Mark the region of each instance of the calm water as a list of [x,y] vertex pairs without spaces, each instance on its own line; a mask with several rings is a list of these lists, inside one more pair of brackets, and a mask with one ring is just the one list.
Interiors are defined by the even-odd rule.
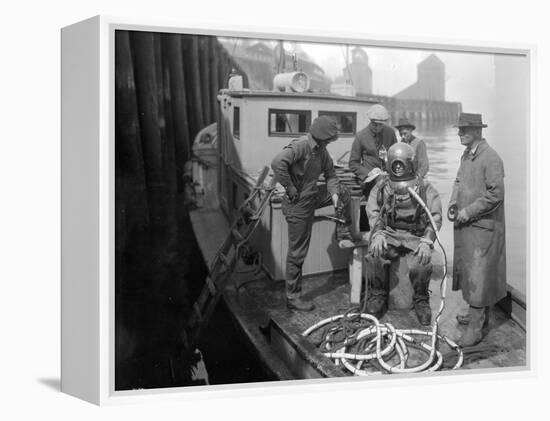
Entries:
[[[520,291],[525,293],[526,277],[526,183],[523,176],[525,169],[521,160],[515,159],[515,145],[496,144],[488,138],[488,142],[498,151],[504,163],[506,177],[505,182],[506,234],[507,238],[507,282]],[[464,149],[461,145],[457,133],[457,128],[449,128],[423,129],[417,130],[417,136],[426,142],[430,163],[430,168],[427,178],[436,188],[439,192],[442,200],[444,215],[446,214],[453,183],[456,176],[462,154]],[[452,225],[445,217],[440,235],[448,255],[452,260],[453,242]]]

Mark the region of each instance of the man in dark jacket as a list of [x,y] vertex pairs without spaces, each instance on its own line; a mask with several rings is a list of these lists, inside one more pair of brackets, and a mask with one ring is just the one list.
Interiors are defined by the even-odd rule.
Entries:
[[[387,176],[382,176],[372,190],[369,196],[366,209],[371,229],[371,241],[367,258],[367,267],[369,275],[369,284],[366,311],[378,317],[382,316],[387,306],[389,283],[383,265],[389,263],[390,269],[396,276],[402,260],[406,263],[413,293],[408,293],[400,305],[408,308],[413,305],[419,322],[423,325],[429,325],[431,321],[431,310],[429,302],[429,284],[432,271],[431,257],[436,230],[440,230],[442,219],[441,203],[438,191],[414,171],[414,151],[410,145],[400,142],[390,147],[388,151]],[[410,187],[427,206],[435,223],[435,227],[431,225],[430,220],[418,200],[409,192]]]
[[[288,308],[303,311],[311,311],[314,307],[313,303],[302,300],[302,267],[308,252],[315,209],[332,204],[337,207],[339,196],[344,196],[339,185],[339,181],[334,168],[332,159],[326,149],[327,144],[338,138],[337,123],[328,116],[321,116],[313,121],[308,135],[295,139],[274,158],[271,165],[278,182],[286,189],[286,195],[283,200],[283,210],[288,226],[289,243],[286,264],[286,291]],[[325,176],[328,193],[324,195],[319,194],[317,182],[321,173]],[[346,228],[337,225],[337,230]]]
[[429,170],[429,163],[426,146],[423,140],[417,138],[413,133],[416,128],[417,127],[406,118],[400,118],[398,123],[395,127],[399,132],[402,142],[409,144],[413,148],[415,156],[414,160],[416,172],[419,176],[425,178]]
[[391,145],[397,142],[395,131],[390,127],[385,124],[389,118],[389,114],[385,107],[379,104],[375,104],[368,110],[367,115],[370,121],[369,125],[365,128],[357,133],[352,145],[349,162],[349,167],[361,181],[365,198],[368,198],[370,191],[384,168],[387,151]]
[[454,253],[453,290],[462,290],[463,298],[469,305],[469,312],[467,318],[468,327],[458,342],[461,346],[471,346],[480,342],[483,336],[482,329],[488,321],[490,307],[506,296],[506,265],[504,199],[504,175],[503,162],[495,150],[491,148],[482,136],[482,129],[488,126],[482,123],[481,114],[461,113],[458,124],[460,141],[466,148],[463,154],[449,205],[449,219],[454,221]]

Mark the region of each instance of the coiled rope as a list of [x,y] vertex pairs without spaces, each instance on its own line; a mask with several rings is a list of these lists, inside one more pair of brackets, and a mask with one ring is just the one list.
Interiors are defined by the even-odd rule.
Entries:
[[[354,375],[367,376],[382,372],[391,373],[414,373],[435,371],[442,367],[443,361],[443,355],[438,349],[438,340],[446,343],[457,355],[457,361],[450,369],[457,369],[461,367],[464,359],[463,351],[456,343],[449,338],[438,333],[439,321],[445,306],[447,271],[447,255],[441,242],[435,222],[425,203],[415,191],[409,187],[409,192],[422,207],[426,213],[434,230],[437,242],[442,251],[444,258],[444,270],[440,285],[441,299],[440,307],[430,330],[410,329],[397,329],[389,323],[380,323],[378,319],[357,309],[353,309],[343,314],[327,318],[305,330],[302,335],[306,337],[321,328],[325,327],[319,346],[324,355],[334,360],[335,364],[341,364]],[[420,364],[413,366],[408,366],[407,362],[410,354],[409,348],[414,348],[427,354],[426,359]],[[426,342],[416,339],[418,337],[427,337],[431,340]],[[364,370],[363,365],[370,362],[371,370]],[[399,360],[396,364],[390,364],[396,355]],[[372,367],[379,370],[373,372]]]

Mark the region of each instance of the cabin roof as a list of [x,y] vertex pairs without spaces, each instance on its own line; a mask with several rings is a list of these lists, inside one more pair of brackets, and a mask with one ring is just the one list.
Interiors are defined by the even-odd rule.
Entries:
[[333,100],[347,102],[356,102],[366,104],[375,104],[380,102],[376,100],[363,97],[355,97],[332,94],[324,93],[310,93],[312,92],[304,93],[285,92],[273,91],[234,91],[224,90],[223,93],[235,98],[269,98],[306,99]]

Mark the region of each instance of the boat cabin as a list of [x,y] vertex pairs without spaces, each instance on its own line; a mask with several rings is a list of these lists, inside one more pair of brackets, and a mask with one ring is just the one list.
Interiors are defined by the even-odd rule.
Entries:
[[[308,133],[311,122],[319,116],[328,115],[335,118],[340,130],[339,139],[329,145],[328,149],[341,174],[346,171],[349,152],[356,132],[368,125],[367,110],[375,103],[354,97],[327,94],[273,91],[221,90],[218,96],[220,108],[217,131],[217,150],[219,157],[218,200],[221,208],[230,221],[236,217],[235,213],[242,202],[248,197],[258,175],[264,166],[269,166],[274,156],[294,139]],[[261,226],[251,242],[261,254],[264,268],[272,279],[284,279],[288,241],[286,221],[281,209],[281,199],[284,192],[281,186],[264,213]],[[339,249],[334,235],[335,223],[322,216],[334,214],[334,208],[330,206],[317,211],[308,256],[304,265],[304,274],[308,275],[348,268],[350,250]],[[353,174],[344,175],[351,183],[356,184]],[[324,189],[324,181],[320,180],[320,189]]]

